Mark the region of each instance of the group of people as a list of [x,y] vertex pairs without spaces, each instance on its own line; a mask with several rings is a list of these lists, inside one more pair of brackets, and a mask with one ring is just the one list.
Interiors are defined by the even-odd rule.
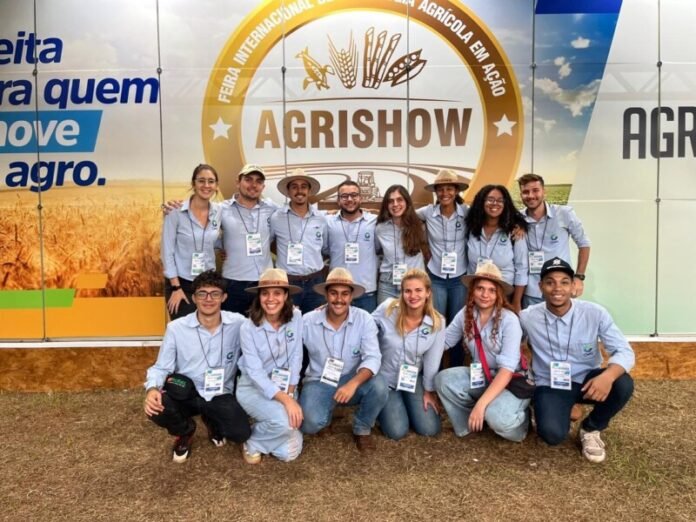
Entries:
[[[632,350],[604,307],[572,298],[581,295],[591,245],[571,207],[546,203],[543,178],[529,173],[518,179],[525,212],[518,212],[506,187],[489,184],[476,194],[470,209],[459,194],[468,187],[453,171],[442,170],[426,189],[435,193],[437,202],[416,210],[405,187],[396,184],[386,190],[378,216],[362,210],[360,186],[347,180],[337,187],[338,212],[328,215],[309,202],[320,189],[318,181],[299,170],[277,183],[289,202],[281,208],[262,197],[266,176],[261,166],[245,166],[239,174],[238,191],[228,202],[212,202],[219,178],[213,167],[201,164],[192,174],[193,195],[180,206],[171,203],[164,222],[162,254],[166,283],[167,306],[171,316],[157,361],[147,373],[145,413],[176,438],[172,458],[180,463],[189,456],[195,426],[192,416],[200,414],[213,444],[222,445],[227,439],[242,444],[244,460],[257,464],[266,453],[288,462],[300,456],[304,435],[329,429],[336,405],[356,405],[352,429],[358,450],[373,448],[372,431],[376,423],[387,438],[399,440],[411,430],[426,437],[439,434],[443,407],[458,437],[488,427],[511,442],[525,439],[531,422],[530,405],[534,408],[537,434],[550,445],[560,444],[567,436],[576,403],[595,405],[578,430],[585,458],[600,463],[607,455],[600,434],[631,397],[634,385],[628,373],[635,362]],[[531,352],[534,387],[520,346],[524,337]],[[215,248],[225,250],[221,276],[215,272]],[[570,264],[569,239],[579,247],[576,271]],[[598,339],[610,357],[604,369]],[[273,268],[272,244],[277,258]]]

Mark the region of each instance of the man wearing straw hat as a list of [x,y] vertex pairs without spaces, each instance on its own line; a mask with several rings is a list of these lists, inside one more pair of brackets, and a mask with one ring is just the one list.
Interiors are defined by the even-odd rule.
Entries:
[[303,290],[293,296],[293,301],[305,314],[324,303],[324,298],[313,290],[314,286],[324,281],[326,271],[322,252],[328,249],[328,240],[326,216],[310,203],[310,197],[316,195],[320,188],[319,181],[306,175],[302,169],[296,169],[293,174],[280,180],[277,186],[278,190],[289,199],[288,203],[273,214],[271,218],[271,233],[276,242],[277,259],[275,264],[287,273],[290,282]]
[[327,299],[327,307],[303,315],[303,340],[309,355],[309,364],[303,383],[300,401],[304,414],[304,419],[301,429],[305,434],[314,434],[330,425],[334,408],[338,405],[358,405],[353,422],[354,439],[359,450],[363,451],[375,448],[370,432],[388,398],[388,387],[383,377],[378,374],[381,364],[381,355],[377,338],[377,327],[371,315],[364,310],[351,306],[352,298],[361,296],[365,289],[354,282],[351,273],[343,268],[335,268],[329,274],[325,282],[315,286],[315,290]]

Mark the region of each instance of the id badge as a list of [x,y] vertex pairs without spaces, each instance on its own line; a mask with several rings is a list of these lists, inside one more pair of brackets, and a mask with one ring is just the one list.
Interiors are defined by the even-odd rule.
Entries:
[[480,388],[485,386],[485,375],[483,369],[482,363],[471,363],[470,368],[470,389]]
[[192,254],[191,271],[191,276],[197,276],[205,271],[205,254],[201,252],[196,252]]
[[476,270],[478,271],[481,267],[483,265],[487,263],[491,263],[492,261],[489,257],[479,256],[477,259],[477,265]]
[[225,370],[223,366],[218,368],[210,368],[206,370],[204,377],[204,393],[208,398],[222,394],[224,389],[224,378]]
[[457,252],[443,252],[441,264],[441,272],[444,274],[452,274],[456,273],[457,261]]
[[419,370],[417,366],[404,363],[400,365],[397,385],[396,389],[399,391],[403,391],[411,393],[415,393]]
[[342,372],[345,362],[340,359],[329,357],[326,361],[321,375],[320,382],[327,384],[333,387],[337,387],[342,374]]
[[359,263],[359,247],[358,243],[354,242],[349,242],[345,244],[344,251],[344,260],[346,264],[355,264]]
[[531,251],[528,253],[529,265],[529,274],[541,274],[541,269],[544,263],[544,255],[543,251]]
[[246,252],[247,256],[262,256],[262,248],[261,233],[246,233]]
[[303,243],[289,243],[288,247],[287,256],[287,265],[303,265]]
[[551,388],[555,389],[568,390],[572,390],[571,369],[571,364],[567,362],[552,361],[550,364],[550,372]]
[[400,285],[406,273],[408,268],[405,263],[394,263],[392,271],[392,279],[393,285]]
[[281,391],[287,393],[290,385],[290,379],[291,373],[289,369],[283,368],[274,368],[271,373],[271,381],[279,387]]

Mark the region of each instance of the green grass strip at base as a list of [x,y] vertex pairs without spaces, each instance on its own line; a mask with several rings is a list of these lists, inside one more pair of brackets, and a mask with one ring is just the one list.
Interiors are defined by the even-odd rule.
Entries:
[[[0,309],[41,309],[44,305],[41,290],[5,290],[0,292]],[[72,306],[75,293],[75,289],[45,289],[45,306],[48,308],[68,308]]]

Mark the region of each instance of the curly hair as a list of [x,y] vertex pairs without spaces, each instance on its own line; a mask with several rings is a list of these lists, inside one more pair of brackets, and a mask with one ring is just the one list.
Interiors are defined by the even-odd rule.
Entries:
[[401,291],[399,299],[394,299],[387,307],[386,316],[390,316],[396,311],[397,315],[395,323],[397,332],[402,336],[406,333],[405,328],[406,316],[405,312],[406,308],[406,304],[403,292],[404,284],[408,281],[414,279],[420,280],[424,284],[425,288],[431,292],[431,295],[427,297],[424,305],[423,314],[431,317],[433,321],[433,331],[439,331],[444,325],[444,319],[440,313],[436,310],[433,303],[432,288],[432,284],[428,274],[424,271],[416,268],[412,268],[407,271],[402,280],[401,285]]
[[[467,340],[473,339],[475,335],[474,328],[474,309],[476,306],[474,299],[474,292],[477,282],[485,278],[474,278],[469,285],[467,300],[464,315],[464,335]],[[496,299],[494,305],[494,310],[492,320],[491,340],[496,343],[502,316],[502,310],[507,309],[513,311],[505,296],[505,293],[501,285],[494,283],[496,288]]]
[[528,227],[524,217],[516,208],[509,192],[503,185],[487,185],[479,190],[475,197],[470,209],[465,218],[466,227],[468,232],[477,238],[481,237],[483,227],[485,223],[486,216],[484,208],[485,201],[491,191],[496,190],[500,191],[504,199],[503,211],[499,219],[498,227],[508,235],[512,233],[516,226],[526,231]]
[[396,184],[389,187],[385,192],[377,219],[378,224],[388,221],[391,217],[388,208],[388,204],[389,198],[393,192],[397,192],[402,196],[406,203],[406,209],[402,215],[401,222],[402,244],[404,252],[407,256],[414,256],[422,252],[425,258],[429,258],[430,252],[425,230],[424,226],[415,211],[411,197],[406,188],[401,185]]
[[[248,311],[248,316],[255,326],[260,326],[265,318],[265,312],[260,303],[260,296],[263,289],[260,288],[252,303]],[[289,295],[288,289],[284,289],[286,300],[283,307],[280,312],[280,320],[282,324],[286,324],[292,321],[293,317],[293,302]]]
[[191,287],[191,293],[194,294],[199,288],[206,287],[215,287],[225,292],[227,286],[224,278],[217,272],[213,269],[200,273],[193,281]]

